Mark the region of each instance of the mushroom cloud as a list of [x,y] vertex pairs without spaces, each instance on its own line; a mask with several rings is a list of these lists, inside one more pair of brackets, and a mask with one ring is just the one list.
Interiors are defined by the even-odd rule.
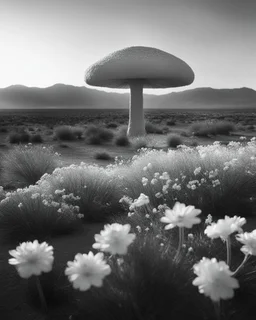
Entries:
[[143,88],[168,88],[185,86],[191,84],[194,80],[194,72],[184,61],[164,51],[152,47],[136,46],[132,46],[116,51],[108,55],[95,63],[86,70],[85,75],[85,81],[88,85],[102,87],[123,89],[130,88],[129,121],[127,133],[128,137],[136,137],[145,135],[145,127],[143,105]]

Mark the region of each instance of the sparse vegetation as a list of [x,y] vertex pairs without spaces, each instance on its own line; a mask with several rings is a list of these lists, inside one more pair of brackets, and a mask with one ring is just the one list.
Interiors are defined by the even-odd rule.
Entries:
[[201,122],[195,123],[191,125],[190,130],[195,136],[207,137],[207,136],[211,135],[215,136],[216,135],[228,135],[233,131],[235,130],[235,126],[233,123],[226,121],[221,121],[209,122],[205,121],[207,122]]
[[114,134],[112,130],[104,128],[95,126],[93,125],[89,125],[85,131],[85,136],[87,143],[92,144],[99,145],[110,142],[113,140]]
[[129,146],[130,144],[129,138],[125,135],[117,135],[115,138],[115,145],[123,147]]
[[43,139],[41,135],[39,134],[33,134],[35,135],[31,135],[30,140],[31,143],[43,143]]
[[176,134],[169,134],[167,137],[167,143],[168,147],[175,148],[177,148],[178,145],[182,145],[183,143],[183,142],[180,136]]
[[131,139],[133,148],[136,150],[143,148],[146,148],[148,144],[148,142],[146,138],[147,137],[136,137],[138,138],[133,138]]
[[104,151],[100,152],[95,153],[95,159],[100,160],[104,160],[108,161],[113,160],[113,158],[108,152]]
[[6,184],[12,184],[18,187],[22,187],[31,185],[36,183],[40,179],[43,174],[48,173],[52,173],[55,168],[59,166],[60,162],[58,156],[55,155],[51,148],[49,148],[38,146],[17,146],[3,155],[1,164],[2,168],[2,178]]
[[18,131],[14,131],[9,134],[7,139],[9,143],[13,144],[28,143],[30,139],[30,135],[25,131],[24,130],[20,130]]
[[59,126],[54,129],[55,136],[58,140],[67,141],[72,141],[76,139],[76,135],[72,127],[73,126]]
[[162,129],[158,126],[150,122],[146,122],[145,127],[146,133],[149,134],[163,134],[163,133]]

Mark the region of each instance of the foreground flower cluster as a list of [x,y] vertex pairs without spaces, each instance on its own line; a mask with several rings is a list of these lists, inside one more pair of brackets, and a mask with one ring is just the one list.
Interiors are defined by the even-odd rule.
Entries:
[[[235,276],[238,271],[242,268],[250,255],[256,255],[256,230],[243,233],[242,226],[246,223],[246,219],[237,216],[231,217],[226,216],[225,219],[220,219],[215,223],[208,217],[207,226],[205,230],[205,234],[212,239],[221,238],[227,243],[227,256],[231,255],[228,240],[231,234],[238,233],[235,238],[243,244],[241,250],[245,255],[245,259],[235,271],[231,271],[229,263],[212,258],[211,259],[204,257],[198,263],[194,264],[193,269],[196,276],[192,283],[194,286],[198,286],[199,292],[210,298],[215,303],[217,303],[217,317],[220,313],[219,304],[220,300],[230,299],[234,297],[234,290],[239,288],[239,283]],[[137,235],[130,233],[131,227],[128,223],[124,225],[117,223],[106,225],[100,233],[95,235],[95,242],[92,247],[95,249],[102,251],[95,254],[91,251],[87,254],[83,254],[79,253],[75,255],[74,261],[68,261],[65,273],[74,288],[83,291],[89,290],[92,286],[99,287],[103,285],[104,278],[111,273],[111,268],[104,256],[103,252],[113,255],[126,255],[129,247],[134,241]],[[32,276],[39,276],[44,272],[50,272],[54,261],[53,252],[53,247],[44,242],[40,244],[37,240],[30,242],[25,242],[21,244],[14,250],[8,251],[13,258],[9,259],[9,263],[15,266],[19,274],[23,278],[28,278]],[[173,229],[175,227],[179,227],[179,246],[174,260],[178,261],[182,250],[182,246],[184,242],[184,228],[190,229],[202,221],[198,216],[202,211],[192,206],[187,206],[182,203],[176,202],[172,209],[165,208],[164,215],[160,218],[160,222],[167,224],[165,230]],[[138,199],[133,202],[129,201],[130,204],[137,203],[140,207],[149,205],[145,195],[141,195]],[[193,238],[193,234],[190,234],[190,238]],[[39,287],[41,294],[43,289]]]

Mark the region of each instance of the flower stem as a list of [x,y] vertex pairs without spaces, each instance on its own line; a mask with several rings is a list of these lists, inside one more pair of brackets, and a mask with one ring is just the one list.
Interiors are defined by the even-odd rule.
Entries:
[[40,299],[41,305],[43,311],[47,312],[48,309],[47,306],[45,298],[41,284],[39,277],[36,277],[36,283]]
[[248,254],[246,255],[245,256],[242,262],[238,268],[234,271],[233,276],[237,274],[244,265],[247,260],[248,260],[250,256]]
[[226,240],[227,256],[227,264],[230,268],[231,262],[231,246],[230,237],[228,236]]
[[174,258],[174,260],[178,262],[179,260],[179,259],[181,252],[182,246],[184,242],[184,227],[180,227],[179,230],[179,243],[178,248],[176,254]]
[[216,317],[217,320],[221,320],[221,310],[220,301],[213,301],[214,308]]

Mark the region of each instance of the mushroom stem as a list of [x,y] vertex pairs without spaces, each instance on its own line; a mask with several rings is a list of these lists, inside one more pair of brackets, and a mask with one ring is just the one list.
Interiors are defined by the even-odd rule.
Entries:
[[143,82],[139,81],[135,81],[130,83],[130,95],[129,116],[129,121],[127,135],[130,137],[136,137],[145,135],[144,110],[143,112]]

